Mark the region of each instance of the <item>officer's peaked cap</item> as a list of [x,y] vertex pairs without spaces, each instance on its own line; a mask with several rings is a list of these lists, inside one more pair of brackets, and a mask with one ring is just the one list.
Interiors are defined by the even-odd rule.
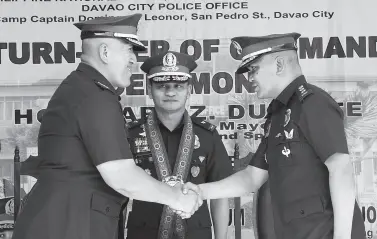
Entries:
[[186,81],[191,77],[190,73],[198,66],[193,58],[193,57],[187,54],[172,51],[168,51],[149,58],[141,65],[141,70],[147,74],[147,79],[149,79],[157,82],[174,80],[172,81]]
[[231,39],[233,45],[241,56],[242,57],[242,61],[237,70],[236,73],[240,74],[248,71],[248,66],[264,55],[275,52],[289,50],[297,50],[297,39],[302,35],[298,33],[288,33],[286,34],[276,34],[264,36],[260,36],[254,37],[246,36],[236,37]]
[[118,38],[122,39],[133,46],[135,51],[142,51],[147,48],[139,41],[137,34],[137,27],[142,14],[133,14],[133,15],[110,17],[100,17],[93,19],[76,23],[74,24],[77,28],[81,30],[81,39],[94,38]]

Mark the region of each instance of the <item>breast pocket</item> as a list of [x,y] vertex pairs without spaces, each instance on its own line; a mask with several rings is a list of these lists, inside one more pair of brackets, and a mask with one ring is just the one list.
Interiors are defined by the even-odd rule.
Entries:
[[321,199],[320,196],[315,196],[311,197],[295,201],[284,206],[283,212],[283,216],[285,223],[289,223],[294,220],[296,219],[300,219],[308,217],[315,214],[323,214],[324,210],[323,204]]
[[121,211],[121,204],[113,200],[102,195],[97,193],[93,193],[91,200],[90,223],[90,232],[91,238],[95,239],[110,238],[115,238],[117,231],[119,219]]

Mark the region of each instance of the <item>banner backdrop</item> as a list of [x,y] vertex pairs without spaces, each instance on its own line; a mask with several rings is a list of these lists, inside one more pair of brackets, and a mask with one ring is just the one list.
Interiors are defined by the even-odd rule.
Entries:
[[[376,210],[377,198],[377,68],[377,32],[374,25],[377,21],[375,11],[377,4],[376,0],[320,0],[312,1],[292,0],[238,1],[124,0],[0,0],[0,130],[1,150],[0,155],[1,177],[13,179],[12,159],[15,146],[19,146],[22,160],[31,154],[36,154],[38,128],[37,113],[47,105],[49,99],[60,82],[78,65],[81,48],[80,32],[72,23],[100,16],[116,16],[137,13],[143,13],[138,34],[149,49],[138,55],[131,84],[122,95],[122,106],[129,121],[139,117],[143,108],[154,105],[146,95],[145,76],[138,67],[148,57],[169,49],[193,55],[199,65],[193,74],[194,86],[192,97],[187,106],[190,112],[215,124],[227,148],[231,161],[235,142],[239,143],[241,158],[256,150],[262,135],[262,124],[269,101],[257,99],[246,76],[234,74],[240,56],[230,43],[231,37],[247,35],[263,35],[279,33],[298,32],[302,34],[298,42],[298,52],[303,71],[309,82],[325,89],[340,103],[346,115],[345,123],[350,150],[354,164],[358,200],[363,212],[368,238],[377,238]],[[252,215],[253,196],[251,195],[241,199],[242,217],[242,238],[254,238]],[[28,191],[33,183],[33,179],[23,179],[22,187]],[[232,216],[228,238],[234,238]]]

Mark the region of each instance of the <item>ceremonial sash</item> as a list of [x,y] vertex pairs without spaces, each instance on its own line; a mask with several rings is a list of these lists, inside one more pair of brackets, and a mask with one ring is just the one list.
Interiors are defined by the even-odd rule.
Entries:
[[[148,115],[146,124],[144,125],[147,138],[155,165],[158,178],[161,181],[169,184],[170,181],[178,181],[185,182],[188,174],[191,162],[192,154],[194,147],[194,137],[192,121],[186,110],[184,114],[184,126],[181,137],[177,156],[174,167],[174,171],[172,172],[164,143],[159,129],[154,111],[151,111]],[[165,205],[161,217],[158,238],[161,239],[171,239],[174,232],[178,238],[183,239],[185,238],[186,229],[184,220],[173,212],[171,208]]]

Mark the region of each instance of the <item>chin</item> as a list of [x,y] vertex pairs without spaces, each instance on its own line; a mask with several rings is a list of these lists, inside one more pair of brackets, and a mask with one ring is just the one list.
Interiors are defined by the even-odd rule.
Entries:
[[259,91],[257,93],[257,97],[260,99],[269,99],[272,97],[267,93],[269,92]]
[[263,94],[259,91],[257,93],[257,97],[260,99],[264,99],[264,98]]
[[130,85],[130,82],[128,82],[123,84],[121,84],[123,85],[119,87],[126,88]]
[[128,87],[131,83],[131,82],[130,78],[126,78],[128,79],[124,79],[123,83],[122,81],[123,86],[121,87],[125,88]]
[[130,79],[131,75],[126,75],[126,76],[121,78],[121,80],[120,78],[118,82],[119,86],[118,87],[126,88],[127,87],[130,85],[131,81]]

